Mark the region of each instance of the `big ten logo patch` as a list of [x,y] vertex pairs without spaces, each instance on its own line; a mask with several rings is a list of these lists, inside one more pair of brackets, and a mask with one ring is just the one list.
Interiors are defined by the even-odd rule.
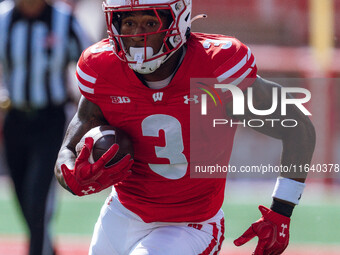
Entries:
[[117,104],[131,103],[131,99],[129,97],[123,96],[111,96],[112,103]]

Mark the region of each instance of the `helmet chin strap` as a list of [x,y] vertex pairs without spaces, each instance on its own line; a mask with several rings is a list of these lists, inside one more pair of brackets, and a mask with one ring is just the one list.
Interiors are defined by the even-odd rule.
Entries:
[[127,57],[129,61],[134,61],[137,63],[133,64],[129,64],[129,67],[135,71],[141,74],[149,74],[153,72],[160,67],[160,66],[163,62],[163,61],[166,57],[166,55],[163,56],[151,61],[144,62],[145,59],[149,59],[157,56],[163,53],[163,52],[162,48],[155,56],[153,53],[153,48],[151,47],[146,47],[146,58],[144,55],[144,47],[130,47],[128,52]]

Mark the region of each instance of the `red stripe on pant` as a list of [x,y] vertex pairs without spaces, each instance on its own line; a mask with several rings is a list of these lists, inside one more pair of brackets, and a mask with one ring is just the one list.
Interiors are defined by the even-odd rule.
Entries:
[[225,227],[224,222],[224,218],[222,218],[220,222],[221,228],[221,237],[220,235],[218,250],[212,255],[217,255],[218,253],[221,249],[221,248],[224,238]]
[[218,229],[216,223],[208,223],[213,226],[213,238],[210,243],[208,247],[200,254],[198,255],[209,255],[213,249],[216,245],[217,243]]

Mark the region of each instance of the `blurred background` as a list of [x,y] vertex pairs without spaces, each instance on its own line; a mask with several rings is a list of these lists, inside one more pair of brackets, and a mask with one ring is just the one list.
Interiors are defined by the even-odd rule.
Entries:
[[[312,164],[340,164],[340,82],[339,78],[340,68],[340,0],[332,0],[193,0],[193,17],[204,12],[209,18],[196,20],[192,26],[194,32],[216,33],[234,36],[250,47],[256,58],[260,76],[277,82],[284,86],[301,86],[311,91],[312,99],[307,106],[312,114],[311,118],[317,130],[317,145]],[[340,254],[340,172],[333,171],[324,173],[310,173],[301,203],[293,213],[291,228],[291,244],[285,253],[290,255],[301,254]],[[226,197],[224,207],[226,218],[226,237],[221,254],[250,254],[256,240],[242,248],[233,247],[232,240],[242,234],[249,224],[258,219],[259,215],[257,208],[259,204],[270,205],[276,174],[263,175],[259,178],[230,174],[227,182]],[[76,198],[58,187],[59,196],[55,215],[53,231],[57,239],[59,254],[87,254],[92,231],[102,205],[109,191],[83,198]],[[0,164],[0,255],[24,254],[27,246],[24,234],[26,230],[12,193],[11,183],[6,176],[6,165],[2,158]],[[238,166],[265,163],[277,165],[280,159],[281,145],[279,141],[261,135],[247,128],[238,128],[235,140],[235,144],[230,164]],[[100,0],[67,0],[95,42],[107,36]],[[74,67],[70,67],[70,83],[73,82]],[[70,108],[70,117],[75,110]],[[3,152],[0,148],[0,158]]]

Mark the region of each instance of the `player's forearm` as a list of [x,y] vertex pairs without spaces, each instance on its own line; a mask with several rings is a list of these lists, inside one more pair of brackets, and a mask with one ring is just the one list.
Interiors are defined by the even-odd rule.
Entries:
[[[285,171],[289,168],[290,172],[282,172],[280,176],[304,182],[308,172],[303,170],[310,164],[314,150],[315,144],[315,132],[313,124],[310,120],[299,108],[294,105],[287,105],[286,113],[284,114],[278,109],[281,109],[281,100],[278,100],[277,110],[270,115],[262,116],[254,115],[248,108],[243,116],[234,116],[234,117],[248,120],[255,119],[261,119],[266,124],[258,128],[254,127],[255,130],[268,136],[281,140],[283,145],[281,164],[285,167]],[[253,95],[253,101],[256,109],[269,109],[271,106],[273,89],[277,89],[280,96],[282,87],[278,84],[258,77],[252,86],[254,92]],[[292,119],[296,121],[297,125],[294,127],[287,127],[278,125],[274,126],[266,122],[265,119],[272,119],[281,122],[287,119]],[[290,98],[294,98],[290,95],[286,95]]]
[[283,146],[281,161],[281,165],[285,167],[286,171],[282,171],[279,175],[283,177],[292,179],[300,182],[304,182],[306,178],[308,173],[307,169],[311,162],[315,146],[316,138],[314,127],[310,121],[300,121],[298,127],[296,127],[291,130],[287,129],[284,136],[282,140]]
[[[271,206],[272,210],[286,216],[290,217],[296,204],[298,204],[302,194],[305,185],[301,183],[305,182],[308,172],[306,168],[310,165],[315,145],[315,132],[313,124],[308,120],[310,119],[300,120],[299,125],[292,129],[287,129],[282,139],[283,147],[281,161],[282,169],[284,169],[279,176],[284,178],[278,178],[273,194],[273,202]],[[290,179],[292,180],[287,180],[286,178]]]

